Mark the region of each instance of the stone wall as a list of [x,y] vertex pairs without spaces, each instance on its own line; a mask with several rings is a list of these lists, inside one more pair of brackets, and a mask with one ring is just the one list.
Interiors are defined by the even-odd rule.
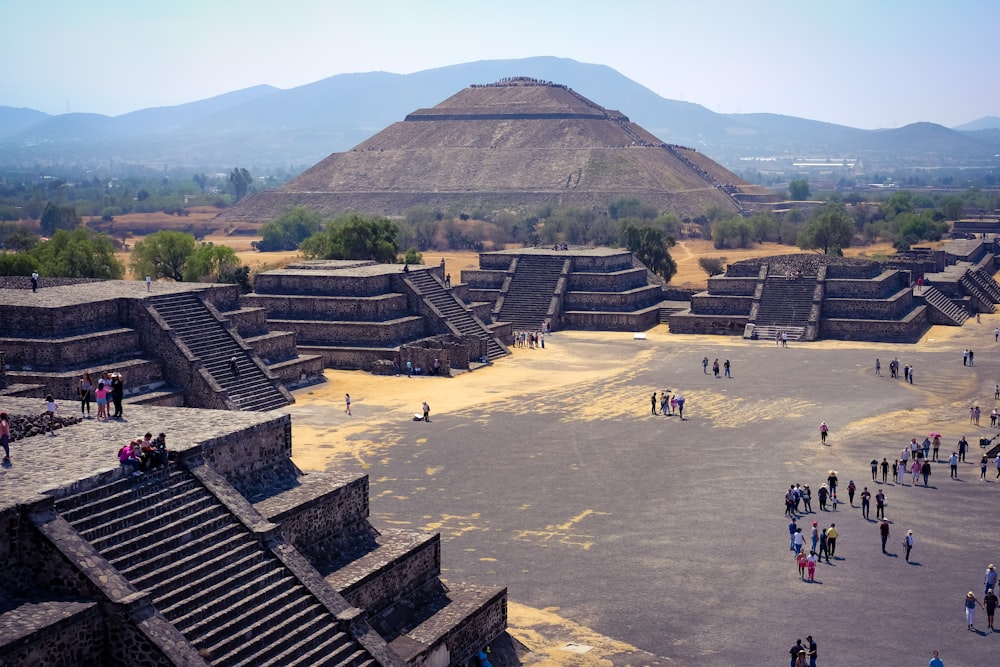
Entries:
[[874,279],[827,279],[824,283],[826,298],[884,299],[909,286],[909,276],[905,271],[889,270]]
[[0,319],[0,337],[22,337],[29,330],[34,338],[59,338],[119,327],[121,321],[119,308],[123,299],[110,299],[82,304],[72,304],[56,308],[29,306],[5,305],[3,315]]
[[565,311],[561,317],[560,329],[571,328],[583,330],[641,331],[646,331],[659,323],[659,307],[654,307],[632,312],[580,311]]
[[373,297],[392,292],[391,274],[384,273],[371,276],[339,275],[315,271],[285,269],[287,270],[260,273],[254,282],[254,293],[260,295],[269,294],[286,295],[290,294],[323,296],[333,294],[356,297]]
[[139,335],[135,330],[124,328],[116,328],[88,334],[61,338],[0,338],[0,346],[7,354],[7,364],[10,369],[30,368],[36,370],[60,370],[114,358],[120,356],[123,350],[137,350],[139,345]]
[[733,277],[726,275],[709,277],[708,282],[708,293],[715,295],[742,296],[753,296],[758,282],[758,277],[755,275],[751,277]]
[[572,261],[571,272],[586,272],[609,273],[627,270],[633,268],[632,253],[624,250],[619,253],[607,255],[569,255]]
[[461,277],[463,285],[467,285],[471,290],[482,289],[499,290],[502,286],[507,276],[506,270],[501,271],[497,270],[462,270]]
[[725,295],[717,296],[702,292],[691,297],[691,312],[696,314],[715,315],[748,315],[753,301],[753,296],[731,296]]
[[[243,488],[256,483],[255,477],[263,471],[279,465],[292,456],[291,435],[291,417],[286,414],[275,415],[274,419],[245,428],[239,431],[205,441],[201,444],[201,452],[205,461],[237,488]],[[225,414],[220,414],[220,418],[225,418]]]
[[659,287],[654,285],[644,285],[643,287],[623,292],[595,292],[573,291],[564,293],[563,309],[570,311],[583,310],[625,312],[643,308],[659,301],[662,295]]
[[357,345],[389,347],[411,340],[422,337],[426,334],[426,322],[422,316],[409,316],[382,322],[329,322],[277,319],[271,320],[271,325],[276,329],[295,332],[301,344],[330,342],[339,345]]
[[822,319],[820,327],[821,335],[826,338],[833,338],[841,340],[854,340],[896,342],[916,342],[929,325],[926,307],[922,306],[913,310],[904,320],[883,320],[879,321],[851,319]]
[[270,320],[288,319],[329,321],[334,320],[377,322],[405,316],[407,312],[407,296],[396,292],[367,297],[282,295],[272,294],[249,294],[244,296],[242,302],[247,306],[264,308]]
[[669,329],[671,333],[729,335],[742,336],[749,320],[749,316],[723,315],[692,315],[688,312],[675,314],[668,317]]
[[828,298],[823,301],[822,310],[823,317],[830,318],[852,318],[870,320],[887,320],[900,319],[914,307],[914,302],[911,288],[906,287],[888,299],[871,299]]
[[266,517],[281,526],[280,531],[285,540],[307,555],[315,550],[321,556],[324,549],[315,549],[320,543],[331,538],[341,538],[360,522],[364,522],[369,517],[369,481],[367,475],[361,475],[352,480],[331,479],[330,487],[325,493],[314,495],[291,507],[288,511]]
[[574,272],[569,275],[569,291],[596,292],[619,292],[647,286],[647,270],[642,268],[607,273],[584,273]]
[[[105,637],[122,630],[108,627],[97,603],[64,603],[46,602],[31,605],[32,622],[56,616],[62,617],[48,625],[19,636],[17,627],[6,627],[0,641],[0,664],[12,666],[47,665],[121,665],[130,664],[119,655],[112,657],[105,650]],[[165,662],[154,662],[149,665],[166,664]]]

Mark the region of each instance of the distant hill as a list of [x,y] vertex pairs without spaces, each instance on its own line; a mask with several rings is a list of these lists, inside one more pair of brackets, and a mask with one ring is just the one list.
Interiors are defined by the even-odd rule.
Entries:
[[50,115],[27,109],[0,108],[0,167],[37,166],[107,167],[108,163],[215,170],[244,166],[256,174],[277,170],[299,172],[333,153],[348,150],[417,109],[429,107],[472,84],[489,83],[506,77],[525,76],[567,85],[601,106],[620,111],[663,141],[697,149],[730,169],[741,169],[743,156],[767,156],[790,160],[805,157],[864,157],[867,165],[913,166],[989,166],[1000,151],[1000,119],[981,119],[956,130],[926,123],[893,130],[864,130],[776,114],[718,114],[698,104],[665,99],[608,67],[552,57],[471,62],[404,75],[381,72],[339,75],[287,90],[262,85],[183,105],[146,109],[111,118],[95,114]]

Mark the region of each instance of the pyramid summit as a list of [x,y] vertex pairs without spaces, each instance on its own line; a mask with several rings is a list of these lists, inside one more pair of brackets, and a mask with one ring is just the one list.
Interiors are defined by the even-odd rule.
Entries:
[[666,143],[636,124],[619,111],[607,110],[564,85],[518,76],[483,85],[472,85],[431,108],[417,110],[346,152],[332,154],[279,189],[253,195],[222,215],[230,221],[261,222],[275,218],[294,206],[304,206],[328,217],[350,210],[365,214],[400,215],[413,206],[457,210],[490,209],[524,210],[541,206],[604,207],[621,196],[632,196],[651,206],[683,216],[696,216],[714,204],[737,212],[770,197],[765,189],[750,185],[693,149]]

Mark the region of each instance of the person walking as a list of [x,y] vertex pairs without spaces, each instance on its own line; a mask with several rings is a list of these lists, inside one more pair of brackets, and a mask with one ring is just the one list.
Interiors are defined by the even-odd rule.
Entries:
[[881,376],[881,366],[879,358],[876,358],[875,363],[875,375],[877,376]]
[[906,562],[910,562],[910,554],[914,544],[913,530],[908,530],[906,535],[903,539],[902,545],[905,551],[905,558]]
[[828,435],[829,429],[825,421],[822,421],[819,430],[822,444],[826,444],[827,437]]
[[800,495],[800,497],[803,507],[804,512],[808,513],[812,513],[811,506],[811,491],[808,484],[803,485]]
[[37,270],[33,270],[31,274],[31,281],[32,291],[37,292],[39,278],[39,274]]
[[[935,433],[932,438],[932,455],[933,461],[937,462],[938,461],[940,446],[940,441],[941,435]],[[993,410],[996,411],[996,409]]]
[[829,492],[825,484],[821,485],[817,493],[819,502],[819,507],[821,511],[826,511],[827,500],[829,496]]
[[994,617],[996,609],[1000,600],[994,592],[994,589],[988,589],[983,601],[987,616],[989,629],[994,630]]
[[829,557],[830,559],[827,529],[823,529],[820,534],[820,539],[819,559],[821,560],[825,557],[826,562],[829,564]]
[[928,485],[928,481],[932,471],[931,463],[925,459],[921,467],[921,474],[923,478],[925,489]]
[[348,416],[352,415],[351,408],[351,398],[349,393],[345,393],[345,412]]
[[998,573],[994,566],[991,562],[986,570],[984,580],[984,595],[991,590],[995,590],[998,578]]
[[713,369],[713,373],[715,378],[720,378],[719,374],[720,368],[719,360],[716,358],[713,362],[712,367]]
[[790,550],[794,551],[795,534],[798,529],[797,520],[793,515],[793,517],[788,525],[788,529],[790,542]]
[[801,528],[797,528],[795,533],[793,535],[793,543],[794,551],[796,555],[802,552],[804,544],[804,539]]
[[950,473],[952,479],[958,479],[958,454],[954,452],[949,458]]
[[887,483],[887,478],[889,467],[889,465],[886,457],[884,457],[880,465],[881,469],[882,482],[883,484]]
[[651,397],[651,407],[652,415],[657,415],[657,394],[654,390]]
[[430,422],[429,416],[430,410],[429,404],[425,400],[422,404],[423,420],[425,422]]
[[707,374],[707,370],[709,362],[707,356],[705,357],[704,357],[702,361],[703,369],[704,374]]
[[10,436],[10,425],[8,415],[6,412],[0,412],[0,446],[4,451],[4,455],[2,461],[3,464],[10,464],[10,452],[9,448]]
[[724,368],[724,374],[726,378],[731,378],[731,365],[729,359],[725,359],[723,366]]
[[827,536],[827,544],[828,558],[835,555],[837,539],[839,535],[839,532],[836,528],[835,523],[831,523],[831,526],[826,530]]
[[890,535],[890,527],[889,523],[887,519],[883,518],[880,527],[880,533],[882,545],[882,552],[886,554],[886,547],[887,541]]
[[876,519],[884,519],[885,517],[884,512],[886,504],[886,500],[885,495],[882,489],[879,489],[875,497],[876,505]]
[[968,447],[968,443],[964,434],[958,443],[958,453],[960,461],[965,462]]
[[872,478],[873,482],[877,482],[878,466],[878,460],[873,458],[870,463]]
[[807,655],[809,662],[809,667],[816,667],[817,663],[818,648],[816,643],[812,636],[807,636],[806,640],[808,644]]
[[862,515],[865,520],[869,519],[870,507],[870,503],[871,495],[867,487],[864,487],[862,492],[860,496],[861,501],[861,505]]
[[994,463],[997,470],[996,479],[1000,480],[1000,453],[998,453],[994,460]]
[[819,539],[819,535],[818,522],[814,521],[811,528],[811,551],[815,552],[816,551]]
[[849,503],[851,507],[853,507],[856,488],[856,486],[853,480],[850,480],[847,488],[849,497]]
[[980,463],[981,473],[981,481],[986,481],[986,475],[988,464],[988,457],[984,454],[981,459]]
[[977,606],[982,607],[983,605],[975,596],[973,592],[969,591],[966,596],[964,603],[966,620],[968,628],[970,631],[974,630],[974,622],[975,610]]

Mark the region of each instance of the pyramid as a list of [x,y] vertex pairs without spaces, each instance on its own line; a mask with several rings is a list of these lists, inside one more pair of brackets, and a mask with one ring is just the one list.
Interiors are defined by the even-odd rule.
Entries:
[[472,85],[432,108],[415,111],[347,152],[334,153],[277,190],[252,195],[222,215],[224,221],[263,222],[279,216],[293,206],[303,206],[328,217],[350,210],[369,215],[399,216],[415,205],[456,212],[478,210],[532,210],[541,206],[605,207],[620,196],[634,196],[644,203],[685,217],[698,215],[714,204],[733,211],[745,211],[754,200],[767,200],[767,190],[750,184],[693,149],[665,143],[617,111],[606,109],[565,86],[518,76],[487,85]]

